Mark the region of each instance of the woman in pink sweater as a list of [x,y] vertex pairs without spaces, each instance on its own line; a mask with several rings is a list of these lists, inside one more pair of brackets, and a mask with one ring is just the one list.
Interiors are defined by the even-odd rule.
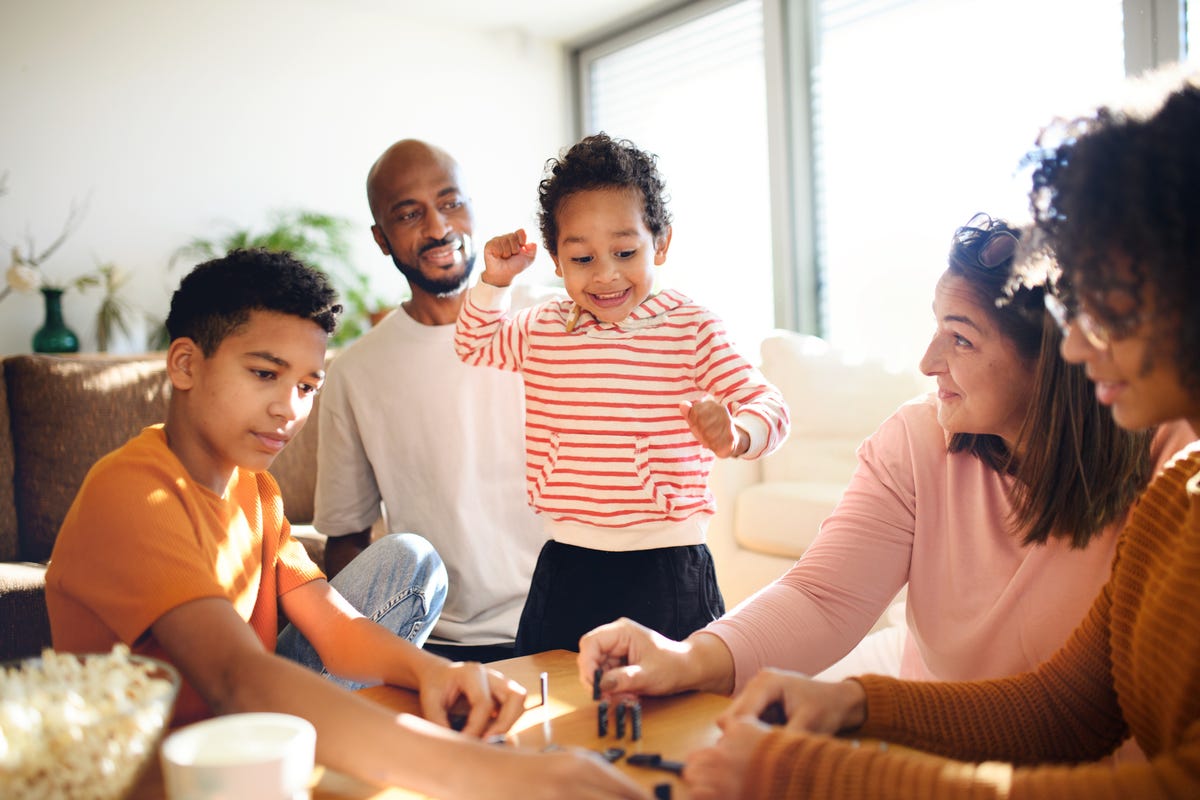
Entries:
[[954,234],[947,269],[937,285],[933,307],[936,329],[920,367],[938,380],[938,393],[903,406],[859,447],[859,465],[843,497],[814,542],[789,572],[716,622],[676,643],[625,619],[603,626],[583,637],[579,659],[580,677],[590,685],[595,668],[604,669],[601,690],[612,693],[666,694],[693,689],[732,693],[766,666],[816,674],[840,659],[864,637],[898,591],[907,584],[907,628],[899,674],[905,678],[952,680],[998,677],[1030,669],[1053,654],[1077,625],[1108,576],[1119,529],[1133,500],[1164,460],[1192,438],[1182,425],[1161,430],[1151,445],[1151,434],[1122,432],[1100,406],[1082,368],[1064,363],[1057,352],[1062,336],[1045,311],[1042,287],[1010,289],[1018,231],[980,214]]
[[[693,800],[752,798],[1200,798],[1200,444],[1192,445],[1161,472],[1138,500],[1122,533],[1110,579],[1065,645],[1035,671],[997,680],[941,683],[901,681],[871,675],[831,684],[768,670],[756,677],[721,718],[723,741],[690,755],[684,773]],[[1085,366],[1099,398],[1123,428],[1135,430],[1175,419],[1200,432],[1200,237],[1200,70],[1187,75],[1169,72],[1137,84],[1145,96],[1054,127],[1035,157],[1032,198],[1039,241],[1062,268],[1057,295],[1047,302],[1066,331],[1063,356]],[[1094,763],[1130,734],[1149,758],[1141,763]],[[936,752],[937,757],[830,737],[839,731]],[[754,717],[774,702],[783,706],[787,730],[770,731]]]

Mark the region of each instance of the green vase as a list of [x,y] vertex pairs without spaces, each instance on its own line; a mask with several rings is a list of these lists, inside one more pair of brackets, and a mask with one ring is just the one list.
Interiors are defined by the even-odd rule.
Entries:
[[33,351],[40,353],[73,353],[79,351],[79,341],[77,335],[65,325],[61,304],[63,289],[42,287],[41,291],[44,297],[45,319],[43,326],[33,336]]

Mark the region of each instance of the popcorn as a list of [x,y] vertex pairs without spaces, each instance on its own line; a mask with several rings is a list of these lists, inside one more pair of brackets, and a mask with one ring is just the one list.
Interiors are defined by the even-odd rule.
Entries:
[[170,714],[179,683],[178,675],[169,665],[139,656],[131,656],[128,647],[118,643],[109,654],[75,655],[45,650],[41,657],[0,669],[0,798],[74,798],[100,800],[123,797],[154,750]]

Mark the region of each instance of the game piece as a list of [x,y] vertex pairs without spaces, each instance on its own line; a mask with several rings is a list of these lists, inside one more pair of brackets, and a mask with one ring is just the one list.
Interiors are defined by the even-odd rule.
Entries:
[[658,800],[671,800],[672,796],[672,788],[671,784],[667,782],[655,784],[654,791],[654,797]]
[[640,702],[634,701],[631,705],[631,733],[632,741],[639,741],[642,736],[642,709]]
[[608,715],[609,705],[607,701],[601,701],[598,706],[598,714],[597,718],[598,726],[598,737],[607,737]]
[[763,722],[770,725],[784,725],[787,721],[787,716],[781,703],[777,701],[767,706],[758,717]]
[[602,752],[602,756],[610,763],[614,763],[624,756],[626,751],[622,748],[618,747],[611,747]]
[[601,696],[600,683],[603,670],[599,668],[594,669],[593,682],[593,700],[600,700]]
[[631,765],[667,771],[677,775],[681,775],[683,770],[684,765],[682,762],[663,759],[660,754],[654,753],[636,753],[628,756],[625,762]]
[[539,676],[540,682],[541,704],[543,706],[547,705],[548,697],[548,673],[543,671]]
[[461,732],[465,727],[468,719],[470,709],[470,704],[468,699],[464,696],[459,696],[447,711],[448,722],[451,729]]
[[617,704],[615,709],[616,719],[616,738],[623,739],[625,735],[626,711],[626,703],[622,701]]

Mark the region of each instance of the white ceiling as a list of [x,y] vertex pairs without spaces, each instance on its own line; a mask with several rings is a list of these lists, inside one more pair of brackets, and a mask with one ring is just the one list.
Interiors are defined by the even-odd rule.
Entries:
[[509,31],[517,30],[536,38],[572,42],[613,27],[619,23],[641,17],[656,9],[670,8],[682,4],[679,0],[384,0],[393,10],[397,9],[417,20],[486,30]]

